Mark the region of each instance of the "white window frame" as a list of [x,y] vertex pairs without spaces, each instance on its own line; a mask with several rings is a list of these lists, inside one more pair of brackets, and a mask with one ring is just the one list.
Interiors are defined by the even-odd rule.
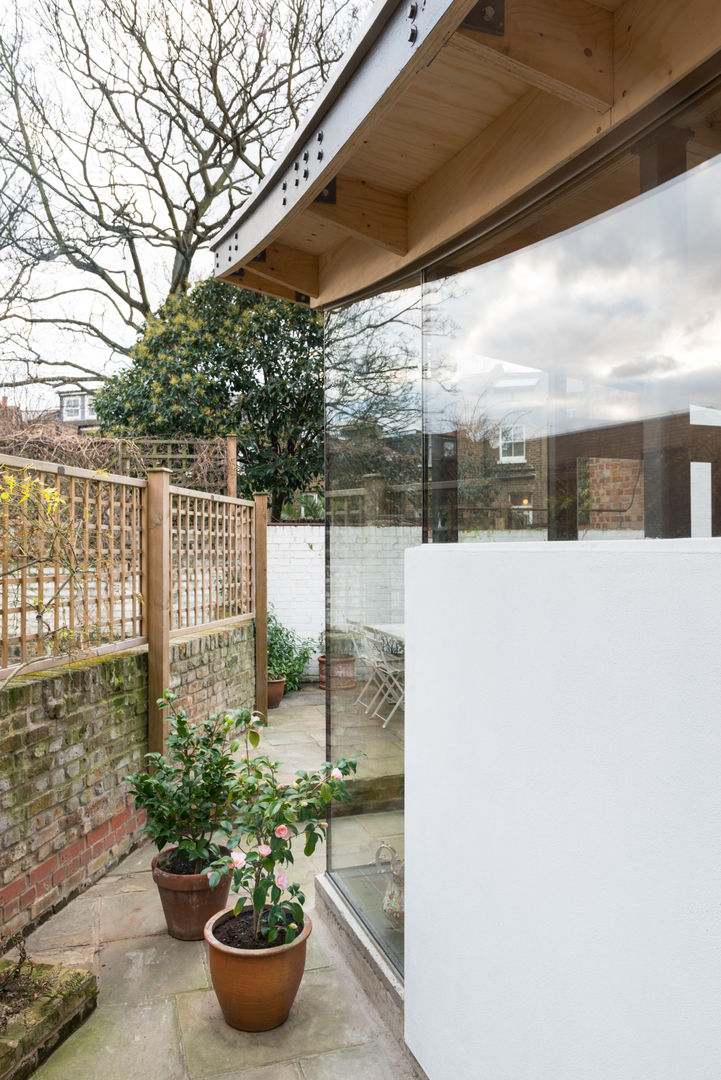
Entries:
[[[500,425],[499,436],[499,461],[502,463],[526,463],[526,448],[525,425],[521,424],[506,424]],[[513,447],[520,443],[523,448],[522,454],[504,454],[504,444]]]
[[75,395],[71,397],[64,397],[62,400],[62,414],[63,420],[79,420],[82,416],[82,406],[81,395]]

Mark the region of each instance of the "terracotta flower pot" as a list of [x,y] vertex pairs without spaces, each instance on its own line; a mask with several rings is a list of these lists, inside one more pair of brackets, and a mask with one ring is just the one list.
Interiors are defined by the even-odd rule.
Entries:
[[355,655],[334,657],[329,660],[325,655],[320,655],[318,659],[319,665],[319,685],[321,689],[325,689],[327,684],[327,672],[330,671],[331,690],[355,688]]
[[227,874],[214,889],[210,888],[207,874],[175,874],[165,871],[157,865],[159,858],[167,857],[172,849],[156,854],[152,861],[152,876],[158,888],[169,935],[182,940],[202,940],[204,927],[208,919],[226,906],[231,882],[232,874]]
[[267,686],[268,694],[268,709],[279,707],[284,692],[285,684],[285,678],[276,680],[268,680]]
[[264,1031],[277,1027],[287,1019],[298,990],[305,966],[306,944],[312,928],[311,920],[305,913],[303,930],[291,944],[262,949],[238,949],[223,944],[214,937],[214,927],[233,916],[233,908],[210,918],[205,926],[205,939],[208,944],[211,980],[226,1022],[234,1028],[245,1031]]

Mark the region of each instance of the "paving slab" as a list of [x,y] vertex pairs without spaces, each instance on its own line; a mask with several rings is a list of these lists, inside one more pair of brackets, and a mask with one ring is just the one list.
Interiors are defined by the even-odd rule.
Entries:
[[323,968],[305,973],[289,1019],[277,1029],[262,1033],[247,1033],[235,1030],[225,1023],[214,993],[198,991],[180,995],[176,998],[180,1027],[191,1080],[201,1080],[232,1069],[290,1062],[312,1054],[361,1044],[378,1038],[382,1030],[378,1020],[351,978],[333,968]]
[[299,1062],[303,1080],[413,1080],[414,1075],[400,1050],[388,1040],[380,1043],[345,1049],[303,1059]]
[[174,1008],[170,1002],[131,1007],[127,1005],[99,1007],[81,1027],[47,1059],[34,1074],[34,1080],[181,1080],[185,1074]]
[[[283,1065],[274,1064],[266,1067],[238,1070],[213,1076],[211,1080],[303,1080],[299,1065],[291,1063]],[[335,1080],[343,1080],[343,1077],[336,1077]]]
[[116,941],[105,944],[100,951],[99,962],[100,1004],[144,1004],[159,1000],[168,999],[177,993],[197,989],[207,989],[210,985],[207,969],[204,960],[205,944],[200,941],[179,941],[166,934]]
[[104,942],[126,938],[134,938],[159,933],[167,933],[167,926],[158,892],[156,889],[107,896],[100,899],[100,940]]
[[84,894],[68,904],[55,915],[40,926],[28,937],[28,948],[33,955],[40,950],[53,949],[67,949],[92,945],[95,940],[95,922],[97,899],[89,898]]
[[109,876],[104,878],[85,892],[83,896],[93,898],[132,892],[141,892],[147,890],[156,890],[157,886],[153,880],[151,870],[141,872],[135,872],[130,874]]
[[110,872],[110,876],[122,876],[142,871],[146,871],[150,869],[151,861],[157,850],[154,844],[150,842],[145,842],[124,859]]

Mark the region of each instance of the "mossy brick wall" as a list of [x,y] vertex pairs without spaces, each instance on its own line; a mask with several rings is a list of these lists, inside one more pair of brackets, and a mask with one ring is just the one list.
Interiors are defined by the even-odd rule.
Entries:
[[252,708],[254,701],[255,673],[255,641],[254,622],[210,632],[194,634],[172,642],[170,654],[171,688],[179,696],[178,705],[184,707],[191,717],[198,719],[226,708]]
[[[21,676],[0,695],[0,933],[7,934],[36,924],[100,877],[140,841],[143,818],[137,814],[122,778],[142,765],[147,748],[147,655],[142,649],[78,663],[33,676]],[[252,706],[254,687],[254,626],[250,624],[174,641],[171,650],[171,683],[192,717],[197,719],[221,707]]]

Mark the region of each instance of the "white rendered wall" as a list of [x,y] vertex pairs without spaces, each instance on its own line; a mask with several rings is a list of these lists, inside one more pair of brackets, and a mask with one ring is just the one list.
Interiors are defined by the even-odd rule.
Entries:
[[[268,525],[268,598],[281,622],[293,628],[302,636],[316,639],[325,626],[325,529],[323,525],[283,525]],[[308,674],[318,675],[317,652],[308,667]]]
[[721,1075],[721,543],[712,540],[425,546],[406,554],[406,1041],[431,1080],[715,1080]]

